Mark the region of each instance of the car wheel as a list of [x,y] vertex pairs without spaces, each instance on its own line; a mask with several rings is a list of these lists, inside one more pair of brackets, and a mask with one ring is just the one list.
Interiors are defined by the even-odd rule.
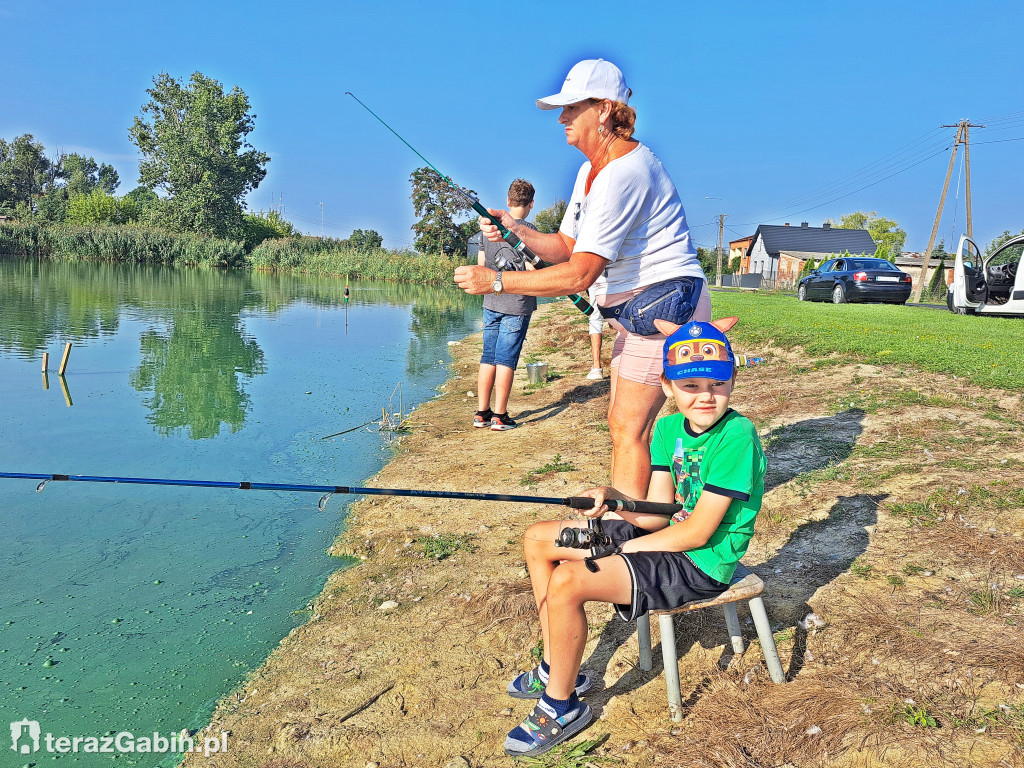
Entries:
[[832,302],[835,304],[839,304],[846,303],[847,301],[845,290],[841,283],[837,283],[834,287],[832,293]]
[[807,301],[806,290],[806,285],[801,284],[798,289],[798,301]]

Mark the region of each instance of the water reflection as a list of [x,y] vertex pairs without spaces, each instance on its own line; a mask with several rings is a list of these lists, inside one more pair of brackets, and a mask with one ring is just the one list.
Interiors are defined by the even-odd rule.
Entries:
[[[197,440],[215,437],[225,428],[233,433],[241,429],[252,404],[246,388],[268,369],[263,349],[245,329],[246,314],[254,312],[273,318],[297,303],[332,309],[344,303],[345,280],[290,275],[175,268],[162,266],[0,259],[0,351],[35,360],[49,347],[70,341],[76,344],[115,336],[126,318],[146,325],[139,337],[139,364],[129,372],[130,387],[143,394],[148,421],[163,437],[180,431]],[[364,305],[411,306],[410,339],[406,353],[405,373],[415,377],[437,364],[436,346],[456,325],[467,325],[480,316],[480,300],[450,288],[400,284],[353,282],[349,309],[354,318]]]
[[148,395],[143,401],[150,411],[147,419],[160,435],[167,435],[184,428],[192,439],[217,437],[223,424],[233,433],[242,428],[250,400],[243,387],[243,381],[265,372],[264,355],[257,342],[244,336],[237,312],[209,312],[204,308],[178,313],[172,320],[168,331],[146,331],[140,338],[141,363],[130,377],[131,387]]

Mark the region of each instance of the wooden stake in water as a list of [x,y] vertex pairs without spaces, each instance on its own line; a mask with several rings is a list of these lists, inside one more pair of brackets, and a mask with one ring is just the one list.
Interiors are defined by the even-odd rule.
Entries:
[[46,374],[48,366],[48,352],[44,352],[42,360],[42,373]]
[[66,343],[61,363],[58,372],[58,376],[63,376],[65,372],[72,347],[72,342]]

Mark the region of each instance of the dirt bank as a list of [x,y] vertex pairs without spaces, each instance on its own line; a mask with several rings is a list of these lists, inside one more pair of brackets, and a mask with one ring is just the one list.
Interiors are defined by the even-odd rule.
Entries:
[[[774,687],[767,677],[756,640],[742,657],[731,654],[720,614],[707,611],[677,624],[685,718],[681,725],[669,722],[659,662],[649,674],[638,669],[635,627],[615,619],[607,605],[591,607],[591,641],[583,664],[600,683],[586,698],[600,717],[577,741],[600,740],[583,759],[553,755],[543,765],[909,766],[1020,765],[1024,762],[1024,664],[1017,625],[1024,607],[1024,436],[1019,395],[978,389],[949,378],[906,369],[806,358],[788,349],[744,349],[740,334],[736,351],[766,354],[771,363],[742,373],[733,404],[757,423],[771,464],[765,503],[746,562],[769,584],[766,600],[789,683]],[[257,673],[219,705],[210,729],[231,731],[229,754],[185,761],[188,766],[322,767],[507,766],[501,741],[531,708],[503,692],[510,677],[529,666],[538,635],[519,539],[531,520],[560,516],[562,507],[377,497],[356,504],[333,550],[358,556],[358,565],[333,574],[314,606],[311,621],[288,636]],[[453,347],[452,374],[442,397],[419,408],[393,462],[368,484],[393,487],[565,496],[608,479],[609,440],[605,419],[608,384],[583,379],[590,366],[585,326],[565,303],[545,306],[530,327],[526,356],[550,363],[554,380],[532,391],[518,375],[510,409],[522,428],[501,434],[471,428],[479,336]],[[802,622],[813,609],[824,626]]]

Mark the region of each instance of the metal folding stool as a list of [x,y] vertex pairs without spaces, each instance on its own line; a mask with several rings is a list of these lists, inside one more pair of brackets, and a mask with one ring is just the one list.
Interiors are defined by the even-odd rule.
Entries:
[[[677,723],[682,720],[682,704],[673,615],[722,605],[733,651],[741,655],[745,649],[735,603],[746,600],[759,638],[770,678],[775,683],[784,683],[785,677],[762,597],[765,586],[760,578],[740,563],[737,567],[729,589],[714,598],[690,603],[670,611],[653,611],[658,615],[670,718]],[[650,671],[653,667],[651,643],[650,613],[637,618],[640,669]]]

